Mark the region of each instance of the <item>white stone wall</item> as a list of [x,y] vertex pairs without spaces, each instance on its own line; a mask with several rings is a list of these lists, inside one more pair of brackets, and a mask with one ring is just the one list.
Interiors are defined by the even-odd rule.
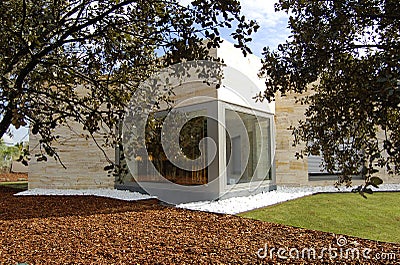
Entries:
[[[65,126],[56,129],[55,134],[60,135],[59,141],[54,144],[61,159],[66,168],[63,168],[61,164],[51,157],[48,157],[48,162],[36,162],[35,154],[39,153],[39,140],[37,136],[30,134],[30,144],[31,160],[29,166],[29,174],[28,178],[29,182],[29,189],[38,188],[78,189],[103,188],[114,188],[114,177],[108,176],[104,168],[107,164],[107,159],[92,139],[86,139],[81,125],[75,122],[70,122],[70,128]],[[108,158],[114,161],[115,157],[115,153],[113,148],[105,148]],[[102,138],[100,134],[96,136],[99,144],[102,144]]]
[[[334,180],[308,181],[308,160],[306,156],[304,159],[296,159],[295,154],[300,151],[304,146],[298,145],[300,146],[292,147],[294,138],[289,127],[298,125],[298,121],[304,119],[304,114],[307,107],[308,106],[297,103],[295,97],[299,98],[299,94],[289,94],[282,98],[279,94],[276,98],[276,111],[275,115],[276,135],[276,152],[275,156],[276,168],[276,181],[277,185],[296,186],[311,185],[316,186],[333,185]],[[384,183],[400,183],[400,176],[396,175],[390,175],[383,169],[376,175],[383,179]],[[360,179],[353,178],[353,186],[362,184],[364,181]]]
[[298,121],[303,118],[306,107],[303,105],[295,104],[295,95],[288,95],[282,98],[279,94],[276,98],[275,109],[276,150],[275,154],[276,174],[276,181],[277,185],[284,185],[293,186],[304,185],[308,183],[308,168],[307,164],[308,162],[307,158],[301,159],[298,160],[294,155],[301,150],[302,146],[292,147],[294,138],[293,139],[292,131],[288,128],[291,126],[298,126]]

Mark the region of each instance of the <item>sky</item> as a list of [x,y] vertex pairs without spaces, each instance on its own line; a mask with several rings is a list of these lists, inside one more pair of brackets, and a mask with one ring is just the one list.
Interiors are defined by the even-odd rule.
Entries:
[[[291,32],[287,29],[288,15],[282,11],[278,13],[274,11],[274,4],[279,0],[240,0],[243,15],[245,15],[247,19],[253,19],[257,21],[260,26],[258,32],[253,35],[253,40],[249,46],[255,55],[260,56],[262,51],[263,47],[268,46],[272,49],[275,49],[279,43],[283,43],[288,37]],[[28,126],[17,130],[15,128],[11,128],[12,137],[4,134],[3,139],[6,143],[11,144],[17,143],[21,141],[29,141]],[[223,38],[229,40],[230,38],[227,31],[222,31],[221,34]],[[182,5],[188,5],[192,0],[181,0]]]
[[[267,46],[273,49],[277,48],[278,44],[285,42],[291,32],[287,27],[289,15],[284,12],[275,12],[274,5],[279,0],[240,0],[243,15],[248,19],[256,20],[260,27],[257,33],[252,36],[253,40],[249,45],[255,55],[260,56],[262,51],[263,47]],[[222,38],[229,40],[230,38],[226,31],[221,31]],[[180,0],[181,4],[186,5],[188,4],[193,0]]]
[[251,42],[250,46],[252,50],[255,55],[260,56],[262,51],[263,47],[267,46],[273,49],[277,49],[278,44],[286,42],[284,41],[289,37],[290,31],[287,27],[289,15],[284,12],[275,12],[274,5],[279,0],[240,0],[242,8],[242,12],[246,17],[247,19],[251,19],[256,20],[260,27],[257,33],[254,34],[252,44]]
[[28,127],[23,127],[17,130],[16,130],[14,126],[13,127],[12,125],[10,130],[12,134],[12,137],[11,137],[7,134],[3,135],[2,139],[3,139],[6,144],[10,145],[18,143],[22,141],[28,141],[29,139],[29,134]]

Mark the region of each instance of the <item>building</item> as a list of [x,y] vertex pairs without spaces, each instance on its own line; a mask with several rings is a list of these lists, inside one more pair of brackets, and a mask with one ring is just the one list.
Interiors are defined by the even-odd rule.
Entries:
[[[314,157],[297,160],[294,154],[302,147],[293,147],[290,125],[294,125],[302,118],[306,107],[295,103],[294,97],[290,95],[271,103],[254,101],[254,96],[259,92],[264,90],[264,83],[256,76],[261,66],[260,59],[253,55],[245,56],[229,42],[224,42],[220,48],[211,50],[211,55],[222,58],[226,65],[220,69],[221,79],[217,76],[213,76],[216,86],[195,75],[200,68],[211,69],[216,65],[201,64],[194,65],[186,64],[192,77],[184,81],[171,79],[169,71],[161,73],[161,80],[167,77],[174,87],[175,97],[174,117],[172,121],[185,120],[178,129],[171,127],[166,134],[160,126],[158,134],[146,143],[145,150],[132,152],[125,160],[121,160],[121,150],[105,150],[109,158],[119,163],[127,163],[130,173],[121,177],[121,182],[117,181],[103,169],[107,162],[105,157],[93,141],[84,139],[80,125],[72,123],[70,127],[57,128],[58,133],[63,136],[56,146],[66,168],[51,160],[44,162],[31,161],[29,171],[29,188],[58,188],[65,189],[114,188],[146,191],[165,201],[173,203],[223,198],[257,193],[262,191],[275,189],[277,185],[333,185],[335,176],[328,175],[318,171],[320,157]],[[175,145],[170,146],[170,151],[166,150],[160,140],[163,135],[170,135]],[[134,131],[128,118],[121,128],[124,137]],[[152,116],[154,120],[160,119],[164,121],[169,117],[163,108]],[[30,146],[34,155],[38,140],[30,134]],[[387,182],[398,182],[398,179],[386,175],[382,178]],[[197,161],[180,164],[186,158]],[[140,124],[140,120],[132,118],[135,125]],[[143,122],[143,133],[148,126]],[[124,142],[129,146],[129,141],[134,135]],[[129,153],[128,148],[124,148],[124,153]],[[97,138],[101,142],[101,134]]]

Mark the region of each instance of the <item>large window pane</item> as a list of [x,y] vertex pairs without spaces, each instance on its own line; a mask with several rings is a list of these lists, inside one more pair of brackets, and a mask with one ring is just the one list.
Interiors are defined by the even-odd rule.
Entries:
[[271,178],[271,149],[270,122],[269,118],[261,117],[245,113],[227,109],[225,115],[226,119],[225,123],[227,136],[226,137],[227,177],[227,184],[246,183],[253,181],[259,181]]
[[[149,120],[146,129],[147,134],[146,139],[146,146],[148,157],[146,158],[141,157],[136,159],[137,177],[138,181],[157,182],[163,180],[156,176],[159,174],[151,170],[151,163],[164,178],[172,182],[183,185],[200,185],[208,183],[208,169],[204,165],[200,165],[189,170],[185,170],[178,167],[169,161],[164,151],[161,140],[162,126],[166,115],[159,112],[153,120]],[[185,157],[191,160],[198,158],[201,154],[199,147],[199,143],[203,138],[207,137],[207,117],[198,115],[206,115],[206,110],[196,112],[184,113],[181,115],[186,115],[189,120],[182,128],[179,135],[179,147]]]

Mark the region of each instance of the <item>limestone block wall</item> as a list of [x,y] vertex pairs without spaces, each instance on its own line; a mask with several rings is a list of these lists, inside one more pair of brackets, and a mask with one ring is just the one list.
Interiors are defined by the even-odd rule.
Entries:
[[[389,184],[392,183],[400,183],[400,177],[399,175],[395,175],[389,174],[385,168],[380,168],[378,173],[377,174],[384,182]],[[386,137],[384,131],[379,131],[377,135],[378,138],[380,142],[383,146],[383,141]],[[385,152],[384,156],[388,155]],[[384,147],[382,146],[381,146],[382,149]]]
[[[61,159],[66,168],[65,170],[60,163],[55,161],[53,157],[48,157],[48,162],[38,162],[35,157],[35,153],[39,153],[39,140],[37,136],[30,134],[30,147],[31,159],[29,167],[28,184],[29,189],[38,188],[78,189],[103,188],[114,188],[114,177],[107,176],[107,172],[103,170],[107,163],[106,157],[104,155],[92,139],[86,139],[83,135],[82,125],[70,122],[70,127],[65,126],[56,129],[55,133],[60,136],[59,141],[54,144]],[[105,150],[110,160],[114,161],[115,157],[115,153],[113,148],[109,148]],[[102,140],[101,135],[98,135],[97,139],[100,144]]]
[[293,147],[293,139],[292,130],[289,129],[290,126],[297,126],[299,120],[303,119],[306,106],[295,103],[296,99],[294,94],[289,94],[282,98],[279,94],[276,98],[275,110],[276,146],[275,158],[276,168],[276,179],[277,185],[286,185],[291,186],[308,185],[308,162],[307,158],[301,159],[297,159],[295,156],[296,152],[300,152],[302,146]]
[[394,175],[388,174],[386,170],[384,169],[379,169],[379,173],[378,171],[377,176],[378,176],[383,180],[385,184],[400,184],[400,176],[398,175]]
[[[308,161],[307,157],[298,160],[295,156],[296,152],[300,152],[303,146],[292,147],[294,138],[289,127],[298,125],[298,121],[304,119],[304,114],[307,106],[296,103],[296,97],[298,98],[301,96],[297,94],[289,94],[282,98],[279,94],[276,98],[276,112],[275,116],[276,136],[276,151],[275,155],[276,167],[276,181],[277,185],[297,186],[306,185],[318,186],[333,185],[335,181],[331,179],[315,181],[308,181]],[[396,175],[389,175],[384,168],[376,175],[383,179],[384,183],[400,183],[400,176]],[[353,177],[353,187],[364,183],[364,180],[357,177]],[[383,140],[383,133],[379,133],[379,135]]]

